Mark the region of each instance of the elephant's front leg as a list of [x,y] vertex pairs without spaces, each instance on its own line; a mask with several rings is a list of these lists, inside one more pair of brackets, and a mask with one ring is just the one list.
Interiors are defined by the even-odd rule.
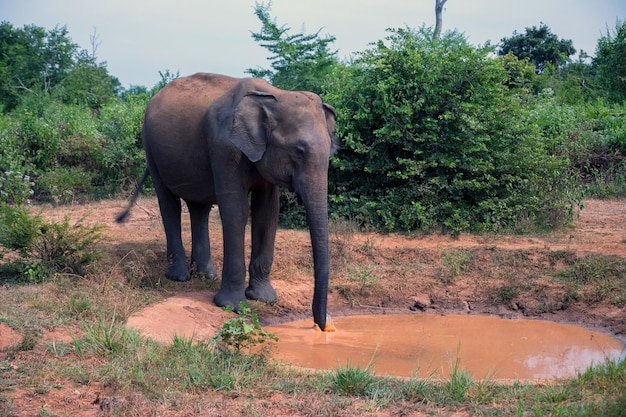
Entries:
[[249,269],[250,281],[245,293],[247,298],[272,303],[277,299],[277,294],[270,282],[270,273],[273,261],[279,209],[279,187],[271,184],[265,184],[263,187],[252,191],[251,205],[252,213],[252,249]]
[[211,204],[196,203],[187,201],[187,205],[189,209],[191,222],[192,248],[191,261],[196,273],[204,274],[208,279],[215,279],[217,276],[217,271],[212,261],[208,225],[208,221],[211,208]]
[[246,302],[245,291],[245,284],[246,272],[244,256],[245,228],[248,217],[248,210],[247,193],[237,192],[225,192],[218,196],[218,205],[222,222],[224,247],[224,259],[222,271],[222,280],[220,289],[214,298],[215,304],[221,307],[232,307],[237,311],[241,302]]

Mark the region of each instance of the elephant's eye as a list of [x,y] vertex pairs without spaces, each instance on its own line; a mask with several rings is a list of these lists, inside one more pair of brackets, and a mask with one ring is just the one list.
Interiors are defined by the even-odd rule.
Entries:
[[303,159],[306,157],[307,153],[306,148],[305,146],[300,144],[301,145],[297,145],[295,150],[298,158]]

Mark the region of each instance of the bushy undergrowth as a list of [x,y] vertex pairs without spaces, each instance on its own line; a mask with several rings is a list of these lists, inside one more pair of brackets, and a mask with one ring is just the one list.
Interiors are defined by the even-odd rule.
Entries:
[[31,282],[40,282],[56,272],[70,273],[76,275],[83,275],[89,266],[99,259],[100,254],[95,245],[102,240],[101,232],[103,226],[88,226],[84,224],[82,219],[72,223],[69,216],[64,217],[62,222],[48,222],[39,214],[31,214],[28,209],[20,206],[11,206],[0,202],[0,260],[4,260],[0,274],[5,275],[17,274]]
[[31,199],[66,204],[88,198],[113,195],[136,180],[145,166],[145,161],[141,148],[140,133],[143,114],[148,96],[110,102],[97,113],[85,106],[61,103],[50,97],[25,99],[12,113],[0,116],[0,186],[0,201],[13,204],[22,204]]
[[[524,87],[512,85],[507,60],[490,58],[490,48],[474,48],[461,35],[452,31],[439,41],[432,41],[429,29],[391,31],[390,37],[361,54],[349,67],[338,67],[334,80],[329,83],[326,98],[339,110],[338,130],[343,142],[342,151],[332,160],[330,201],[333,216],[351,218],[362,226],[387,231],[402,231],[442,229],[456,233],[464,231],[524,231],[558,227],[570,221],[583,196],[580,179],[586,176],[621,171],[621,166],[594,166],[595,155],[607,152],[615,156],[612,161],[621,163],[624,121],[621,106],[611,107],[602,103],[563,105],[548,88],[536,95]],[[590,109],[597,109],[597,116],[589,116]]]

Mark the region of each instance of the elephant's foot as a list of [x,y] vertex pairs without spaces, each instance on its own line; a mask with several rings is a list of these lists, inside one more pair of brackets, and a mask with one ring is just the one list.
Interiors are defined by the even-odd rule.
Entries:
[[217,271],[215,267],[211,261],[201,264],[197,263],[192,260],[193,269],[195,274],[202,274],[208,279],[213,280],[217,278]]
[[222,307],[232,307],[235,312],[240,312],[240,302],[246,304],[246,299],[243,291],[227,291],[222,288],[217,293],[214,298],[214,302],[217,306]]
[[171,264],[167,269],[165,274],[166,278],[175,281],[182,282],[189,281],[190,277],[189,271],[185,265],[177,264]]
[[245,294],[248,299],[260,301],[268,303],[274,303],[277,299],[277,295],[275,290],[270,283],[269,280],[262,280],[264,281],[251,282],[249,287],[246,289]]

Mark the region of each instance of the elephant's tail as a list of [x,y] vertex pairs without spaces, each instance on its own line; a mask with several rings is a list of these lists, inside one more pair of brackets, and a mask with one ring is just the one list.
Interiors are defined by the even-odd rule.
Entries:
[[128,217],[132,208],[136,202],[137,199],[140,193],[144,183],[150,173],[147,166],[143,175],[136,187],[131,197],[128,205],[126,209],[116,217],[116,222],[121,223],[125,221]]

